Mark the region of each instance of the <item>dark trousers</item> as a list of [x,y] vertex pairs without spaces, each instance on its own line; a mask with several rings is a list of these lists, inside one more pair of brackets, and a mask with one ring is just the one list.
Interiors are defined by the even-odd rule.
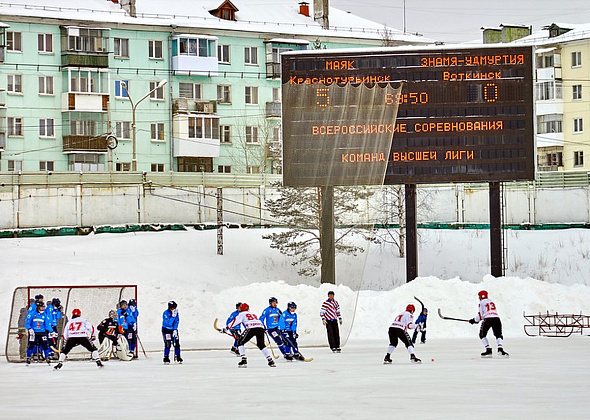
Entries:
[[[421,342],[424,343],[425,343],[426,337],[426,332],[427,331],[423,330],[421,332]],[[412,343],[416,344],[415,343],[418,335],[418,331],[416,330],[415,329],[412,338]]]
[[390,327],[388,333],[391,347],[397,347],[399,340],[407,347],[411,346],[412,344],[411,340],[407,332],[399,328]]
[[238,340],[238,346],[242,346],[255,337],[256,339],[256,343],[257,347],[261,350],[266,347],[265,340],[265,329],[260,327],[255,327],[246,330]]
[[328,342],[331,349],[336,349],[340,348],[340,342],[339,327],[338,320],[328,320],[326,324],[327,334],[328,338]]
[[490,328],[491,328],[495,337],[498,338],[503,339],[502,330],[502,325],[499,317],[495,317],[493,318],[488,318],[484,319],[480,328],[479,338],[481,339],[486,336]]
[[171,346],[174,346],[175,355],[180,356],[180,344],[179,337],[178,333],[174,334],[174,330],[169,329],[162,326],[162,334],[164,342],[164,356],[169,356]]
[[137,338],[136,333],[133,327],[129,327],[129,328],[125,330],[125,336],[129,344],[129,348],[130,352],[134,353],[135,351],[136,346],[137,342]]
[[91,341],[86,337],[74,337],[66,340],[62,353],[66,355],[75,347],[79,345],[91,352],[98,350]]

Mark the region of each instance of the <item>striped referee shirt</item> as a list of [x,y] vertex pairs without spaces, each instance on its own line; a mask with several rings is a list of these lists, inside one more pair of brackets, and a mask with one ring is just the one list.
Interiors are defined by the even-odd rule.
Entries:
[[335,320],[341,317],[340,309],[339,305],[337,301],[328,299],[322,305],[320,311],[320,315],[322,319],[328,321]]

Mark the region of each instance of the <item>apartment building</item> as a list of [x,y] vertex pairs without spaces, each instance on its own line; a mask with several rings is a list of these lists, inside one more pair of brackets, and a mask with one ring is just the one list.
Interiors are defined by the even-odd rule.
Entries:
[[327,6],[327,0],[318,0],[314,7],[305,2],[287,1],[220,0],[210,1],[176,0],[165,4],[155,0],[85,0],[83,4],[64,0],[13,0],[0,7],[0,171],[159,171],[241,173],[281,173],[281,135],[280,54],[285,51],[319,48],[350,48],[382,45],[385,32],[389,45],[415,45],[429,43],[427,39],[398,31]]

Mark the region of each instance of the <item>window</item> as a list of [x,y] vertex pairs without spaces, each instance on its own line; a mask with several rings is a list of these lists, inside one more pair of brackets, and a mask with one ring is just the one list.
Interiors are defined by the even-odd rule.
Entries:
[[[67,43],[67,51],[80,51],[92,53],[104,53],[108,52],[108,37],[103,36],[103,30],[95,28],[69,27],[67,29],[68,36]],[[62,42],[62,49],[64,46]]]
[[261,173],[260,166],[254,166],[248,165],[246,169],[248,174],[257,174]]
[[573,123],[573,129],[574,133],[579,133],[583,132],[583,119],[581,118],[574,118]]
[[40,161],[39,164],[39,170],[42,171],[53,171],[54,169],[54,161]]
[[152,163],[151,166],[151,172],[164,172],[165,165],[161,163]]
[[231,86],[229,85],[218,85],[217,88],[217,99],[219,103],[231,104]]
[[149,52],[148,54],[149,58],[154,59],[162,59],[163,57],[163,45],[162,41],[160,41],[150,40],[148,44]]
[[18,160],[8,160],[8,171],[22,171],[22,161]]
[[219,119],[205,116],[200,117],[188,117],[188,138],[205,139],[210,139],[219,140]]
[[69,170],[74,171],[82,171],[86,172],[99,171],[104,171],[105,164],[101,162],[103,155],[87,153],[82,154],[72,154],[68,155],[68,164]]
[[272,141],[275,142],[280,142],[281,138],[281,126],[279,125],[273,127],[273,134]]
[[55,137],[54,120],[55,119],[46,118],[42,118],[44,119],[39,119],[39,136],[42,137],[51,138]]
[[215,44],[216,46],[216,41],[212,39],[200,38],[193,38],[180,37],[178,40],[178,54],[183,55],[203,57],[215,57],[216,51]]
[[182,81],[179,85],[179,97],[185,97],[183,98],[198,100],[202,99],[202,85],[197,83],[182,83]]
[[53,95],[54,91],[53,90],[53,77],[51,76],[39,76],[38,80],[39,86],[38,93],[41,95]]
[[125,58],[129,58],[129,39],[118,38],[114,38],[114,56],[117,57]]
[[573,100],[581,100],[582,98],[582,85],[580,84],[576,85],[574,85],[572,86],[573,92]]
[[572,57],[572,67],[579,67],[582,65],[581,56],[581,51],[576,51],[578,52],[573,52],[571,53]]
[[22,34],[19,32],[7,31],[6,34],[6,45],[7,51],[15,51],[22,52]]
[[151,140],[154,141],[164,141],[165,139],[165,127],[164,123],[152,123],[151,126]]
[[548,166],[563,166],[562,157],[562,152],[558,152],[554,153],[549,153],[546,155],[547,163]]
[[[115,82],[115,97],[118,98],[128,98],[128,93],[126,89],[128,89],[129,87],[129,82],[126,80],[118,80],[116,81]],[[126,90],[124,87],[123,89],[123,84],[125,84]]]
[[21,117],[9,117],[7,118],[8,128],[8,136],[23,136],[23,118]]
[[218,62],[221,63],[226,64],[230,64],[230,46],[228,45],[219,44],[218,47]]
[[258,65],[257,48],[258,47],[245,47],[244,50],[244,60],[245,64],[256,65]]
[[131,122],[127,121],[123,121],[119,122],[115,122],[115,135],[116,136],[118,140],[130,140],[131,138]]
[[75,136],[95,136],[97,133],[97,126],[96,121],[90,120],[70,120],[70,135]]
[[231,173],[231,166],[229,165],[218,165],[218,173]]
[[562,83],[558,81],[552,81],[548,82],[543,82],[536,85],[537,100],[545,100],[562,99]]
[[223,143],[231,143],[231,126],[229,125],[221,125],[220,128],[220,142]]
[[273,92],[273,102],[280,102],[281,100],[281,88],[277,87],[273,87],[272,94]]
[[574,166],[583,166],[584,162],[584,160],[583,151],[575,151],[574,154]]
[[108,82],[108,73],[103,71],[77,70],[69,68],[68,72],[70,83],[70,88],[69,92],[74,93],[100,93],[105,94],[109,93]]
[[246,143],[252,144],[256,144],[259,142],[258,139],[258,127],[256,126],[246,126]]
[[556,133],[562,133],[562,122],[563,114],[548,114],[546,115],[542,115],[538,117],[537,126],[537,134]]
[[251,104],[255,105],[258,104],[258,87],[246,86],[245,89],[245,103],[247,104]]
[[18,94],[22,94],[23,92],[22,81],[22,75],[14,74],[11,74],[7,75],[7,92],[9,93]]
[[150,99],[155,100],[164,100],[164,86],[161,86],[157,89],[159,82],[150,82],[150,86],[149,88],[151,93],[150,94]]
[[131,171],[131,163],[129,162],[117,162],[116,165],[116,171]]
[[53,53],[53,38],[52,34],[38,34],[38,52],[41,53]]

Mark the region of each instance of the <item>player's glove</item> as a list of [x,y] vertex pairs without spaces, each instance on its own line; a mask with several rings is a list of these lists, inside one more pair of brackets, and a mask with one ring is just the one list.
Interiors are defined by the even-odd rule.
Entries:
[[96,339],[96,338],[93,334],[90,338],[90,339],[93,343]]
[[134,331],[137,331],[137,324],[133,324],[132,327]]
[[172,333],[173,338],[178,339],[178,330],[173,330],[173,335]]
[[293,335],[294,338],[297,339],[298,339],[299,336],[298,333],[294,332]]
[[322,321],[324,326],[327,325],[327,320],[323,319]]
[[343,321],[342,322],[342,318],[339,318],[339,324],[342,325]]
[[224,334],[228,333],[228,329],[224,327],[224,329],[223,327],[220,331],[220,333]]
[[476,320],[472,318],[471,320],[470,318],[468,322],[473,325],[473,324],[477,323],[474,321]]
[[34,339],[35,335],[35,333],[33,329],[29,329],[28,332],[30,338],[33,339]]

